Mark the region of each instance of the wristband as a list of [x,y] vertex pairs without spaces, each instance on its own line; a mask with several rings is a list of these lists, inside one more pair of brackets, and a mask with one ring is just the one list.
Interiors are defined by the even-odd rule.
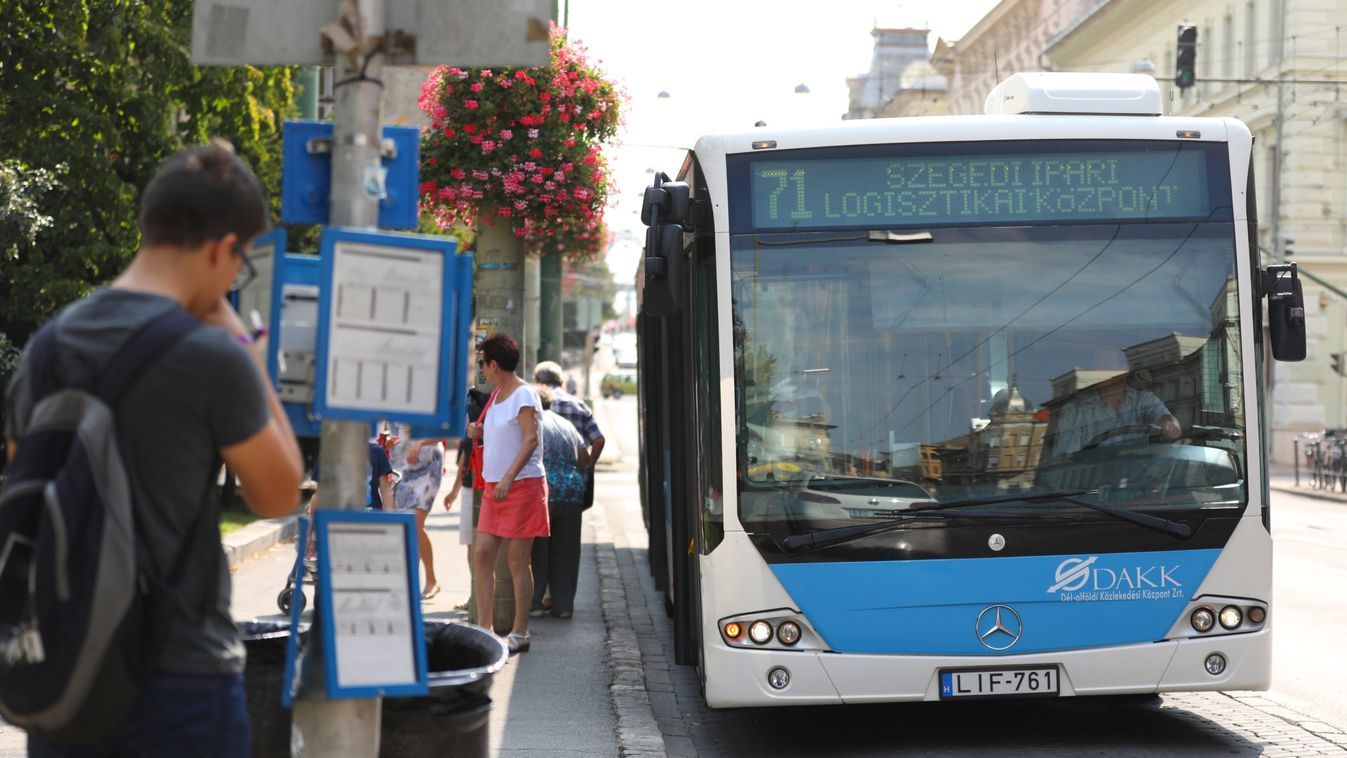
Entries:
[[253,344],[268,334],[266,327],[254,330],[251,334],[246,334],[238,335],[237,339],[240,344],[247,345]]

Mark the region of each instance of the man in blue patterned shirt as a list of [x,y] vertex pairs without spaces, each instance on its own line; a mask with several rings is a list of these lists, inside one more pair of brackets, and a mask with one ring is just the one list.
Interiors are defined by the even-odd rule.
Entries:
[[544,361],[535,366],[534,382],[545,385],[552,389],[554,399],[551,410],[571,422],[580,433],[589,449],[589,467],[586,473],[587,483],[584,507],[587,508],[593,505],[593,468],[606,444],[601,430],[594,418],[591,409],[581,400],[562,390],[562,369],[556,362]]

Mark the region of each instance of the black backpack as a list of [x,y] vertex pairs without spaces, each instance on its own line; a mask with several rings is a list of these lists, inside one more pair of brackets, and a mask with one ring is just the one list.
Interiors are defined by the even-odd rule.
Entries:
[[[117,428],[116,409],[124,393],[165,350],[202,322],[178,308],[152,319],[134,333],[97,376],[93,387],[63,386],[56,375],[55,346],[59,317],[41,328],[31,344],[27,362],[32,407],[0,495],[0,716],[11,723],[49,739],[75,743],[102,739],[125,723],[145,682],[155,673],[177,588],[156,575],[137,531],[132,481]],[[192,539],[210,508],[202,506],[169,577],[181,577]]]

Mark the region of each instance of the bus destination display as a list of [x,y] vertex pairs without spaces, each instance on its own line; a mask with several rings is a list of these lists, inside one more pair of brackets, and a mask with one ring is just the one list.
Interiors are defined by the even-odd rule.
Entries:
[[878,158],[755,160],[749,164],[754,228],[865,227],[1126,220],[1203,219],[1212,211],[1205,149]]

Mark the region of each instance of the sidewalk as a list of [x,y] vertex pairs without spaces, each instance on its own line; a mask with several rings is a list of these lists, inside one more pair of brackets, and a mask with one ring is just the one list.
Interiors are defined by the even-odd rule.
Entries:
[[[509,664],[495,676],[490,694],[494,704],[490,719],[491,755],[548,756],[563,754],[616,756],[620,753],[616,721],[609,693],[612,674],[604,648],[608,634],[600,603],[598,554],[592,514],[603,510],[600,504],[585,516],[579,586],[573,619],[531,619],[532,650],[512,657]],[[465,620],[465,614],[453,609],[469,596],[470,581],[465,548],[458,543],[458,506],[451,513],[438,506],[427,520],[441,593],[422,606],[425,617]],[[233,615],[237,619],[261,618],[281,619],[275,600],[294,561],[293,543],[280,543],[259,558],[241,565],[234,575]],[[621,474],[634,480],[634,470]]]
[[1271,490],[1323,500],[1347,504],[1347,492],[1343,492],[1340,487],[1331,489],[1323,488],[1318,488],[1311,486],[1312,478],[1311,473],[1303,468],[1299,471],[1299,485],[1296,484],[1296,473],[1294,467],[1288,464],[1272,464],[1269,468],[1269,486]]

